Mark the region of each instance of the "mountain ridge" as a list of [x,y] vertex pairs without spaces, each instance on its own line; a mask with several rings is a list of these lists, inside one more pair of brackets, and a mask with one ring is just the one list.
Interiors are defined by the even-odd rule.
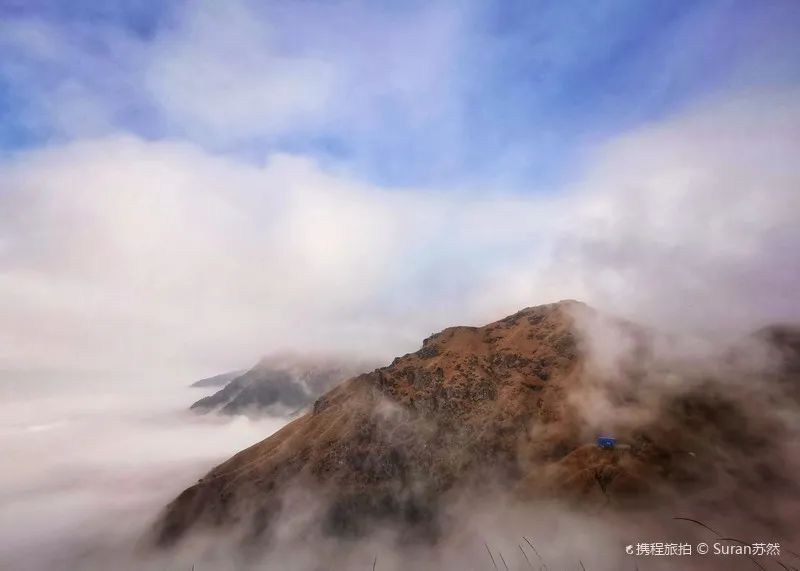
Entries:
[[366,362],[353,358],[311,355],[275,354],[261,358],[252,368],[236,373],[228,373],[200,381],[206,385],[227,378],[219,390],[194,402],[189,408],[195,412],[204,413],[215,411],[225,415],[245,414],[253,416],[268,414],[283,416],[296,413],[312,403],[319,395],[340,382],[370,368]]
[[[367,533],[373,523],[392,523],[413,536],[434,540],[442,530],[442,506],[465,489],[477,495],[499,487],[524,500],[557,499],[586,506],[640,507],[701,490],[709,505],[725,501],[728,489],[718,483],[732,478],[744,487],[757,487],[780,472],[780,466],[755,464],[776,451],[764,430],[777,434],[784,428],[747,405],[747,400],[767,398],[741,385],[723,390],[700,374],[672,372],[655,362],[650,333],[629,322],[611,318],[604,325],[628,348],[610,373],[589,360],[590,343],[580,322],[605,319],[580,301],[567,300],[553,304],[531,307],[482,327],[451,326],[425,339],[420,350],[398,357],[388,365],[349,379],[318,398],[310,410],[273,435],[219,465],[170,503],[155,527],[155,541],[163,546],[175,543],[192,528],[240,526],[248,537],[264,537],[285,516],[286,496],[295,485],[313,491],[320,498],[314,523],[332,535],[356,536]],[[603,430],[619,437],[626,447],[601,451],[593,441]],[[611,403],[614,413],[594,423],[591,408],[597,403]],[[662,380],[666,374],[684,376],[679,389]]]
[[198,380],[190,384],[190,387],[195,388],[224,387],[224,386],[237,377],[245,373],[245,370],[238,370],[219,374]]

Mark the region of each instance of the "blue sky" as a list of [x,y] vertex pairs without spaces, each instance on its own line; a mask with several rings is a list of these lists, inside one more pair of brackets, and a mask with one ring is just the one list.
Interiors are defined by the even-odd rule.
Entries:
[[189,2],[0,0],[0,368],[191,367],[204,374],[246,366],[265,352],[282,349],[360,352],[388,359],[417,347],[422,338],[452,324],[484,324],[525,307],[571,297],[658,327],[740,332],[774,320],[799,319],[800,213],[800,1],[427,1],[416,2],[197,0]]
[[[587,151],[615,134],[655,120],[721,92],[795,85],[800,79],[800,6],[797,2],[697,1],[453,2],[233,2],[58,2],[4,1],[0,55],[0,143],[7,152],[123,130],[151,140],[188,140],[216,152],[258,161],[276,151],[298,153],[347,168],[365,179],[390,186],[501,186],[537,192],[555,188],[570,180]],[[230,104],[240,106],[240,113],[219,110],[219,97],[194,101],[191,112],[181,109],[188,79],[194,97],[205,90],[235,93]],[[285,70],[303,67],[284,96],[261,102],[260,93],[280,90]],[[226,71],[226,57],[234,64]]]

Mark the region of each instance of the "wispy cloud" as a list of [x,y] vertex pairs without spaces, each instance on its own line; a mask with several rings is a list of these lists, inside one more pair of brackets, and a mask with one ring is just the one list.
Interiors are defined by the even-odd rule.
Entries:
[[375,183],[451,187],[494,184],[537,189],[570,179],[588,145],[679,109],[694,98],[740,88],[785,86],[800,81],[796,64],[800,48],[791,24],[800,17],[792,3],[753,4],[718,1],[697,6],[587,1],[580,9],[555,3],[507,3],[492,8],[476,3],[440,2],[382,6],[371,3],[286,3],[238,1],[223,2],[109,4],[102,8],[79,2],[68,12],[44,2],[7,10],[0,47],[4,148],[107,134],[122,130],[149,139],[186,138],[208,150],[259,158],[275,151],[309,154],[323,161],[344,162]]
[[[462,194],[441,197],[420,191],[392,192],[325,171],[306,159],[275,155],[263,168],[212,156],[191,145],[146,142],[118,136],[24,155],[3,169],[2,266],[3,314],[10,326],[4,333],[7,360],[45,363],[64,359],[96,362],[126,355],[134,359],[172,357],[185,351],[199,359],[226,337],[246,363],[266,348],[341,344],[389,354],[417,338],[419,321],[429,328],[467,292],[479,288],[486,271],[513,258],[545,228],[526,224],[541,206],[516,199]],[[397,329],[385,327],[396,319]]]

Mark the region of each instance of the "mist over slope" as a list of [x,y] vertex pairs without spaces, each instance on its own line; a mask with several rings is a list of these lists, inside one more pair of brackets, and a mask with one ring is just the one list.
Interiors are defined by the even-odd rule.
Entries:
[[[572,535],[598,517],[614,522],[592,542],[610,538],[618,545],[635,521],[640,533],[667,533],[673,515],[708,517],[731,534],[771,534],[788,541],[797,539],[796,517],[800,512],[800,495],[795,476],[800,397],[796,367],[796,329],[784,328],[780,346],[764,333],[722,345],[664,335],[597,312],[575,301],[530,308],[483,327],[452,327],[426,339],[420,351],[395,359],[390,365],[352,379],[319,398],[309,413],[210,471],[169,505],[155,529],[155,541],[200,558],[224,544],[246,560],[281,554],[277,559],[298,569],[315,569],[325,557],[348,557],[376,540],[385,553],[427,551],[426,557],[451,557],[450,549],[464,529],[508,511],[516,525],[542,526],[541,516],[578,521]],[[600,450],[593,441],[601,434],[613,434],[621,444],[616,450]],[[513,541],[513,526],[481,531],[499,541]],[[627,556],[620,550],[594,554],[597,561],[623,561]],[[302,546],[308,557],[295,561],[288,554]],[[564,563],[568,551],[555,552],[553,564]]]

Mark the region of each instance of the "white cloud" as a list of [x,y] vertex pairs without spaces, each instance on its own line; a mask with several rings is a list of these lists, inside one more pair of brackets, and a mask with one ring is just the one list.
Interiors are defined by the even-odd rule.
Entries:
[[276,154],[263,168],[208,154],[190,145],[146,142],[130,137],[114,137],[28,153],[5,165],[0,174],[2,193],[0,276],[3,364],[9,366],[88,366],[203,362],[210,366],[241,366],[265,351],[286,347],[362,350],[387,356],[412,347],[433,327],[473,315],[463,311],[464,297],[481,286],[485,272],[509,259],[492,251],[525,248],[521,239],[543,230],[525,225],[526,215],[540,207],[539,203],[414,191],[387,191],[321,169],[306,159]]
[[0,48],[11,57],[0,63],[0,72],[27,101],[18,112],[30,114],[28,128],[72,139],[110,135],[120,130],[177,135],[212,149],[258,149],[260,145],[307,137],[392,137],[392,125],[399,120],[406,127],[427,128],[431,119],[445,115],[451,110],[452,81],[458,69],[466,18],[465,11],[433,4],[389,11],[357,2],[333,5],[261,3],[239,0],[216,2],[203,0],[169,8],[150,36],[138,36],[133,30],[102,21],[90,26],[32,15],[11,17],[0,25]]
[[795,286],[800,282],[797,157],[800,111],[788,96],[707,106],[616,139],[599,150],[594,166],[576,189],[557,198],[376,187],[298,156],[274,155],[261,167],[185,145],[118,136],[20,154],[0,171],[0,360],[3,366],[201,366],[207,370],[243,366],[262,353],[277,349],[356,350],[386,358],[414,348],[430,332],[455,323],[480,323],[527,306],[573,296],[609,310],[667,327],[740,331],[767,321],[800,320]]
[[145,73],[145,83],[166,116],[189,131],[205,138],[215,137],[230,140],[300,129],[305,124],[320,121],[340,80],[340,70],[332,63],[316,57],[281,55],[277,48],[274,30],[240,2],[213,3],[204,2],[187,6],[186,14],[177,29],[158,38],[152,47]]
[[634,131],[607,144],[574,197],[578,212],[560,250],[562,275],[573,275],[596,303],[669,328],[741,331],[770,321],[800,321],[800,304],[797,293],[800,282],[800,169],[795,158],[800,154],[800,111],[795,93],[748,95],[709,102],[672,119]]
[[367,7],[354,4],[331,7],[293,5],[290,9],[267,5],[260,8],[240,0],[225,3],[203,2],[186,4],[177,19],[177,25],[162,32],[151,45],[144,46],[143,82],[147,93],[170,124],[207,145],[219,147],[245,140],[312,133],[368,131],[379,125],[385,129],[385,109],[402,107],[404,119],[420,125],[448,107],[449,81],[457,63],[461,17],[455,10],[446,10],[434,5],[421,10],[400,10],[388,15]]

